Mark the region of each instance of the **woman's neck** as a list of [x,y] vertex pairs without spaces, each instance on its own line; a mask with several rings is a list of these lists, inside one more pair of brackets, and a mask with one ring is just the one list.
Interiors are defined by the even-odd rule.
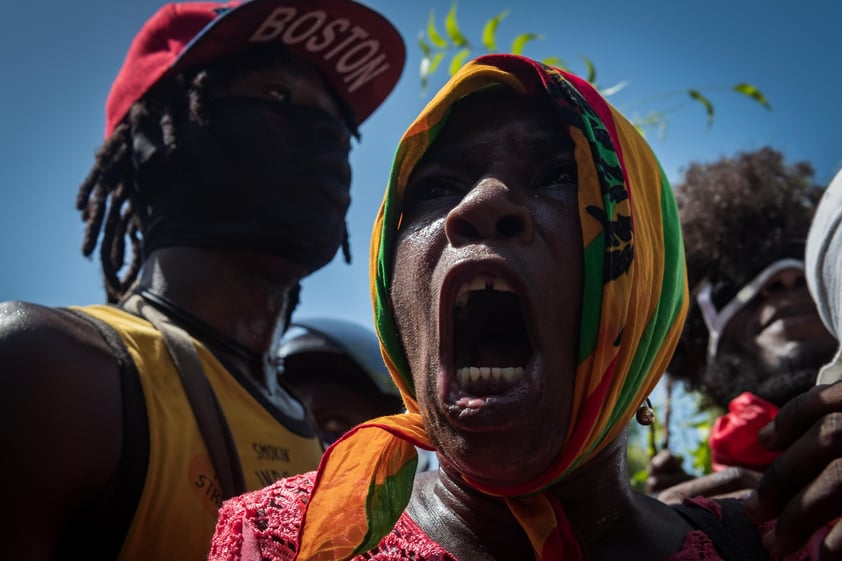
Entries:
[[635,496],[630,484],[626,459],[626,438],[619,437],[580,469],[569,475],[549,490],[560,501],[571,523],[585,542],[596,542],[608,533],[612,532],[617,524],[636,509]]
[[[588,558],[592,560],[621,558],[636,559],[635,551],[647,552],[647,560],[666,559],[680,548],[689,527],[668,506],[631,490],[625,457],[626,439],[620,437],[583,468],[550,489],[561,505]],[[423,474],[418,477],[407,512],[429,536],[462,561],[474,561],[482,559],[530,559],[534,554],[525,532],[502,499],[481,493],[466,485],[457,474],[451,475],[445,466],[436,473]]]
[[475,561],[501,559],[533,559],[532,548],[526,535],[502,499],[483,494],[454,480],[442,468],[435,472],[423,472],[416,477],[413,494],[406,512],[424,531],[431,538],[461,561]]
[[653,561],[667,559],[681,549],[689,527],[680,516],[668,506],[655,499],[634,491],[631,487],[627,461],[627,439],[625,433],[606,446],[604,450],[576,472],[566,478],[550,490],[560,501],[572,525],[581,539],[591,561],[622,558],[630,561],[639,560]]

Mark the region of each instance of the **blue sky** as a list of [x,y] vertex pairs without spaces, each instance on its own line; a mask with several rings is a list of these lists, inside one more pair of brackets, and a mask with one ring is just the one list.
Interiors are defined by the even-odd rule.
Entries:
[[[458,19],[467,37],[478,43],[482,22],[505,9],[511,9],[498,31],[500,45],[505,48],[519,32],[536,32],[545,37],[528,45],[523,53],[538,58],[558,55],[575,72],[586,72],[581,55],[593,61],[602,87],[628,80],[627,88],[609,99],[627,113],[682,105],[684,98],[659,95],[700,87],[715,105],[715,124],[708,129],[701,105],[687,104],[670,117],[666,138],[648,135],[669,178],[675,182],[690,161],[707,161],[768,145],[783,151],[789,161],[808,160],[815,166],[817,179],[825,184],[842,164],[842,104],[839,100],[842,42],[835,37],[842,10],[837,0],[805,0],[799,3],[776,0],[713,0],[691,3],[678,0],[529,1],[489,0],[479,3],[464,1],[458,6]],[[72,2],[15,2],[5,6],[0,31],[0,66],[4,76],[0,90],[0,182],[3,198],[0,207],[0,300],[18,299],[52,305],[87,304],[104,300],[97,262],[84,259],[79,251],[84,227],[74,207],[75,192],[93,163],[94,152],[102,141],[105,97],[135,31],[161,4],[150,0],[83,0]],[[372,0],[364,2],[390,17],[405,36],[409,55],[406,69],[394,93],[362,128],[363,140],[353,150],[354,175],[349,223],[353,261],[349,267],[338,257],[329,266],[305,280],[299,316],[333,316],[372,325],[368,286],[368,238],[398,137],[431,94],[421,92],[418,71],[421,55],[416,40],[432,9],[440,22],[451,5],[450,0]],[[724,90],[742,80],[758,86],[772,104],[772,111]],[[432,81],[437,86],[446,72],[441,69]],[[636,106],[641,101],[654,98],[653,103]]]

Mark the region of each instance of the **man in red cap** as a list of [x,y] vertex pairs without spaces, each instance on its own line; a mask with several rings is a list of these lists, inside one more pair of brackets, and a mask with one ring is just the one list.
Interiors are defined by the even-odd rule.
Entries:
[[348,260],[345,214],[350,201],[349,149],[358,127],[385,99],[399,80],[406,49],[396,29],[377,12],[350,0],[253,0],[242,3],[193,2],[164,5],[140,30],[113,85],[106,106],[105,141],[76,199],[87,228],[82,253],[90,255],[99,247],[108,305],[54,309],[22,302],[0,303],[0,402],[6,510],[9,515],[2,526],[3,558],[37,560],[73,558],[135,560],[204,559],[222,499],[316,467],[323,449],[311,415],[278,378],[270,347],[295,307],[300,279],[330,262],[341,245]]

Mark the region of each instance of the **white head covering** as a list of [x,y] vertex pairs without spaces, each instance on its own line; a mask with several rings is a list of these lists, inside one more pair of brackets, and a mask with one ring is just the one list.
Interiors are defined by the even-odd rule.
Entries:
[[817,384],[828,384],[842,379],[842,170],[840,170],[828,186],[818,206],[809,231],[806,247],[805,264],[807,283],[822,320],[831,333],[840,341],[840,346],[834,358],[820,370],[817,379]]

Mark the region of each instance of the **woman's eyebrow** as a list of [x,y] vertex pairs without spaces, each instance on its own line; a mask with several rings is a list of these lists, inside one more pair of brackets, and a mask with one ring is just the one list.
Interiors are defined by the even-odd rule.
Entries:
[[441,149],[433,151],[428,151],[417,164],[412,172],[413,174],[435,172],[439,168],[465,167],[465,160],[464,148],[460,148],[459,144],[452,144],[448,143],[445,149]]

